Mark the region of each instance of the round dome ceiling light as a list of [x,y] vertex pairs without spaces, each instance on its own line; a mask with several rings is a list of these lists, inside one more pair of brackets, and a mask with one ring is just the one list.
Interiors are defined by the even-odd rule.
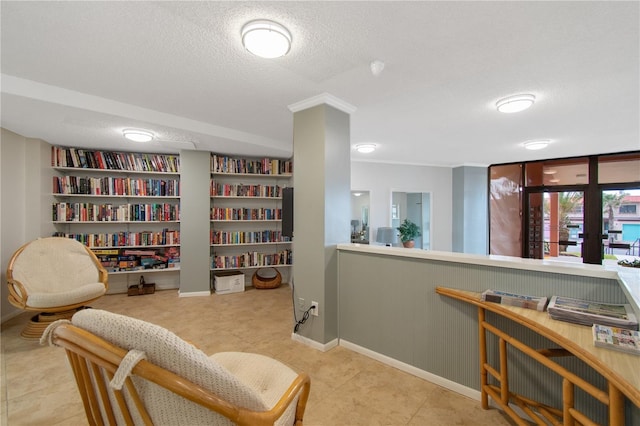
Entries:
[[532,106],[535,101],[535,96],[531,94],[520,94],[507,97],[499,100],[496,104],[497,110],[504,113],[514,113],[522,111]]
[[361,153],[370,153],[376,150],[376,145],[374,144],[359,144],[355,146],[356,150]]
[[292,38],[290,32],[283,26],[275,22],[267,20],[256,20],[248,23],[243,27],[241,32],[243,45],[248,51],[257,56],[270,59],[280,57],[286,55],[290,50]]
[[130,129],[124,129],[123,132],[123,136],[127,139],[136,142],[142,142],[142,143],[151,141],[154,137],[153,133],[146,131],[142,130]]
[[557,170],[553,169],[544,169],[543,172],[543,174],[548,175],[553,175],[557,173]]
[[538,150],[546,148],[550,142],[550,140],[531,140],[533,141],[528,141],[523,143],[523,145],[526,149],[531,150]]

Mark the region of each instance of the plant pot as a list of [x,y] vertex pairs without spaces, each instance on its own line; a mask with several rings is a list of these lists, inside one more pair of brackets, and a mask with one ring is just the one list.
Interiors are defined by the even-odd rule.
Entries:
[[405,248],[414,248],[415,244],[415,241],[413,240],[408,240],[410,241],[402,242],[402,243]]

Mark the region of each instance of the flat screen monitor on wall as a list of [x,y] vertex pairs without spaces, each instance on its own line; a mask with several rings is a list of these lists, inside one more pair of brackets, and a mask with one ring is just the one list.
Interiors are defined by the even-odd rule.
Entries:
[[282,236],[293,238],[293,228],[294,224],[293,213],[293,187],[283,188],[282,203]]

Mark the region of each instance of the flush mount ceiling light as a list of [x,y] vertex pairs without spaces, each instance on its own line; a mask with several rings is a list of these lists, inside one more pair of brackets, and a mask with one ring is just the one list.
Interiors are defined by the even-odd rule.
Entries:
[[358,192],[353,194],[355,197],[358,197],[362,195],[363,194]]
[[137,142],[147,142],[152,141],[154,137],[153,133],[147,131],[134,129],[124,129],[123,132],[123,136],[127,139]]
[[267,20],[256,20],[248,23],[243,27],[241,32],[243,46],[250,52],[257,56],[270,59],[283,56],[289,52],[292,38],[290,32],[283,26],[275,22]]
[[376,150],[376,145],[374,144],[359,144],[355,147],[358,152],[363,153],[370,153]]
[[523,143],[523,145],[526,149],[531,150],[538,150],[546,148],[550,142],[550,140],[531,140],[533,141],[528,141]]
[[552,183],[556,183],[560,182],[560,179],[556,178],[552,179],[550,179],[549,182]]
[[520,94],[507,97],[499,100],[496,104],[497,110],[504,113],[513,113],[522,111],[532,106],[535,101],[535,96],[531,94]]
[[553,169],[545,169],[544,171],[543,169],[543,174],[550,175],[552,175],[557,173],[557,170]]

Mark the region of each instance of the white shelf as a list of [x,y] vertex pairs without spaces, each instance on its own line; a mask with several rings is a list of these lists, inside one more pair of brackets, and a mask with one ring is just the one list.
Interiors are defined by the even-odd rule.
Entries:
[[70,197],[93,198],[121,198],[132,199],[136,198],[143,199],[180,199],[180,196],[168,196],[134,195],[108,195],[100,194],[102,195],[90,194],[74,194],[56,193],[51,194],[56,197]]
[[236,199],[234,200],[240,199],[245,200],[249,199],[258,200],[273,200],[278,201],[282,200],[282,197],[268,197],[246,196],[210,196],[211,199]]
[[178,223],[181,221],[53,221],[54,224],[153,224],[174,223]]
[[148,269],[138,270],[126,271],[108,272],[109,275],[119,275],[132,274],[149,273],[170,272],[179,272],[181,268],[166,268],[162,269]]
[[225,271],[243,269],[251,269],[270,268],[289,267],[294,266],[291,264],[281,264],[277,265],[271,265],[253,266],[243,267],[221,268],[211,268],[211,271],[216,272],[221,271]]
[[166,245],[147,245],[125,246],[118,246],[96,247],[88,247],[89,249],[94,250],[105,250],[128,249],[140,249],[163,248],[176,247],[180,247],[180,244],[168,244]]
[[248,243],[226,244],[211,244],[212,247],[229,247],[250,246],[272,245],[291,244],[292,244],[292,241],[283,241],[281,242],[272,242],[252,243]]
[[210,220],[211,222],[220,223],[249,223],[254,222],[252,223],[269,222],[281,222],[281,219],[262,219],[258,220]]
[[163,175],[165,176],[170,175],[179,176],[181,172],[168,172],[146,171],[129,170],[113,169],[100,169],[90,168],[70,167],[66,167],[54,166],[53,169],[62,172],[78,172],[80,171],[88,173],[122,174],[132,174],[155,175]]
[[290,178],[294,175],[290,174],[265,174],[243,173],[235,173],[215,172],[211,172],[211,175],[215,176],[234,177],[239,177],[272,178]]

